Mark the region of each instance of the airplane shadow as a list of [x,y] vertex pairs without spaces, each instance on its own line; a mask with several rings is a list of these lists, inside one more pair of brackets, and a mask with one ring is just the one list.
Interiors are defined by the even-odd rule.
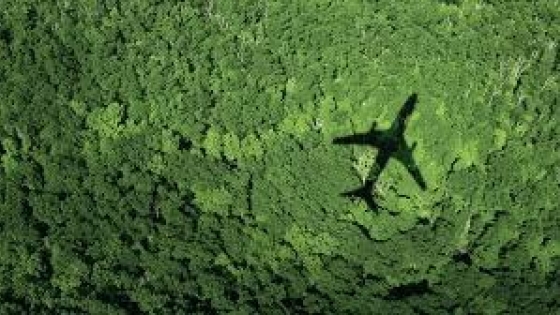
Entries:
[[390,127],[385,130],[377,130],[375,121],[368,132],[335,138],[332,144],[343,145],[354,145],[369,146],[378,148],[378,152],[373,165],[363,185],[357,189],[342,193],[342,196],[365,201],[369,209],[377,212],[379,207],[374,198],[376,183],[380,175],[387,165],[390,158],[394,158],[403,164],[421,188],[426,190],[426,183],[413,157],[412,153],[416,146],[416,142],[409,146],[404,137],[404,133],[409,117],[413,112],[418,101],[418,97],[416,93],[410,95],[399,111],[397,116]]

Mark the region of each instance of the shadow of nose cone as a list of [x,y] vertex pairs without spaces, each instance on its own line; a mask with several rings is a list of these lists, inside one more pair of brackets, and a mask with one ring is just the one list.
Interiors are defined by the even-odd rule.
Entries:
[[410,95],[406,102],[409,103],[416,103],[418,100],[418,94],[416,93],[412,93],[414,94]]

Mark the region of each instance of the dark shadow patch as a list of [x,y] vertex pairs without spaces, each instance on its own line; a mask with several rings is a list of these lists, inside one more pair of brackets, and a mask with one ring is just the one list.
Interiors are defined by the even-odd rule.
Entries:
[[11,30],[7,29],[0,29],[0,40],[6,43],[6,45],[10,45],[12,43],[13,39],[13,34]]
[[429,286],[428,280],[424,280],[414,283],[406,284],[399,286],[390,289],[387,298],[393,300],[400,300],[415,296],[419,296],[431,293],[432,291]]
[[456,263],[461,263],[471,267],[472,264],[472,259],[470,253],[466,251],[462,251],[455,253],[452,257],[453,261]]

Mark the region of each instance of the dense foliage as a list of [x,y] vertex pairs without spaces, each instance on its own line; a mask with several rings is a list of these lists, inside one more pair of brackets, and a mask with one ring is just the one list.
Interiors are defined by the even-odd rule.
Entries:
[[[0,4],[0,314],[286,314],[436,314],[440,313],[547,314],[560,310],[560,55],[560,0],[521,1],[489,0],[376,0],[267,1],[157,0],[2,0]],[[339,193],[359,186],[375,152],[370,149],[332,146],[333,137],[367,130],[373,121],[386,128],[410,93],[418,93],[419,103],[406,132],[407,141],[419,143],[414,154],[429,187],[422,192],[403,166],[391,161],[378,182],[379,214],[366,211],[366,204],[341,197]]]

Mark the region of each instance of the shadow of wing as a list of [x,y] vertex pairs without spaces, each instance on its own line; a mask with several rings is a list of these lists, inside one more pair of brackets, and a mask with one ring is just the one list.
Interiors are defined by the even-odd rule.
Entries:
[[356,135],[352,135],[340,137],[333,139],[333,144],[339,144],[346,145],[350,144],[357,145],[368,145],[367,136],[364,134],[354,134]]
[[425,180],[420,171],[418,166],[415,161],[412,155],[412,149],[408,149],[401,152],[397,153],[394,157],[399,161],[406,167],[408,171],[415,180],[422,190],[425,190],[427,187]]

